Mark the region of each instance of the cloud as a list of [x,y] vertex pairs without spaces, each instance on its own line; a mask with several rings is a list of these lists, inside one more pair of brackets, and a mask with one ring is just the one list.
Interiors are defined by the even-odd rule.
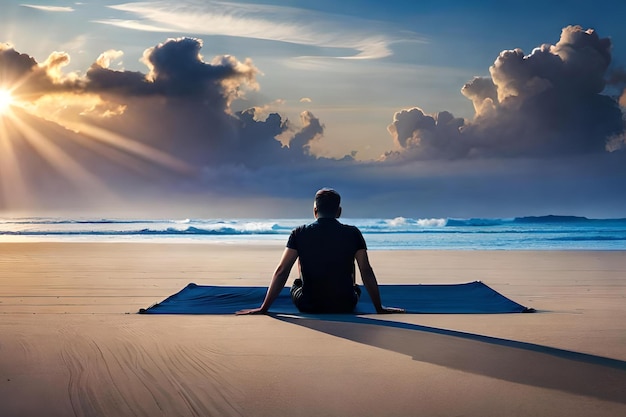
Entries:
[[53,52],[43,63],[39,63],[33,58],[17,51],[9,44],[0,44],[0,66],[2,70],[2,83],[13,87],[17,94],[40,95],[51,93],[97,93],[106,95],[123,97],[134,96],[188,97],[213,102],[222,110],[226,110],[232,101],[242,96],[246,90],[255,90],[259,87],[255,79],[259,72],[249,59],[242,62],[232,56],[226,55],[214,57],[211,62],[205,62],[200,52],[203,45],[201,40],[192,38],[179,38],[168,40],[144,51],[143,60],[149,70],[147,74],[137,71],[114,70],[110,68],[111,62],[120,59],[123,55],[122,51],[109,50],[101,54],[88,70],[84,77],[79,77],[76,73],[64,74],[63,69],[70,61],[70,55],[64,52]]
[[127,20],[105,19],[95,22],[132,29],[153,31],[161,29],[168,32],[175,31],[208,35],[223,35],[275,41],[324,48],[350,49],[356,51],[351,55],[342,57],[350,59],[378,59],[392,55],[390,45],[399,40],[424,41],[416,35],[407,32],[394,34],[392,29],[382,27],[381,23],[292,7],[218,1],[195,2],[189,1],[178,2],[176,6],[172,6],[171,2],[154,1],[150,2],[131,3],[109,6],[113,9],[137,15],[139,20]]
[[108,68],[112,54],[119,58],[120,52],[107,52],[100,56],[87,73],[87,82],[86,87],[88,91],[135,95],[135,96],[158,95],[173,97],[192,97],[215,101],[225,100],[222,106],[226,106],[241,94],[242,90],[258,88],[255,77],[259,72],[249,59],[242,63],[232,56],[215,57],[211,63],[203,61],[200,51],[202,47],[202,40],[190,38],[168,39],[169,40],[145,51],[142,59],[150,71],[145,75],[139,72],[123,71],[116,71]]
[[592,29],[585,30],[578,26],[568,26],[562,30],[561,37],[556,45],[542,44],[527,55],[520,49],[502,51],[489,70],[491,77],[477,77],[464,85],[461,91],[474,105],[475,119],[463,122],[444,111],[432,117],[418,108],[397,112],[389,129],[399,150],[385,155],[385,160],[438,159],[451,159],[471,157],[548,157],[605,152],[609,141],[614,144],[608,147],[614,151],[615,138],[623,134],[625,128],[623,115],[615,98],[603,94],[606,85],[607,71],[611,62],[611,42],[609,38],[602,38]]
[[401,152],[392,152],[387,154],[387,158],[400,155],[404,158],[414,150],[419,150],[419,157],[436,158],[446,157],[453,158],[465,156],[466,150],[462,143],[460,129],[464,123],[463,119],[455,118],[450,112],[441,112],[433,116],[427,115],[419,108],[408,109],[396,113],[392,124],[388,126],[388,131],[392,134],[396,146],[402,150]]
[[93,23],[97,23],[104,24],[126,29],[148,32],[152,32],[171,33],[177,32],[181,31],[177,28],[148,24],[135,20],[109,19],[104,20],[93,20]]
[[608,85],[616,88],[621,91],[626,87],[626,69],[622,68],[614,68],[608,73],[607,83]]
[[49,12],[72,12],[76,10],[71,7],[57,6],[41,5],[25,4],[21,4],[20,6],[34,9]]
[[4,43],[0,43],[0,65],[2,69],[2,81],[4,85],[13,84],[17,83],[24,75],[30,73],[37,64],[33,58],[25,54],[22,54],[16,51],[11,45]]
[[[543,45],[528,55],[516,50],[502,52],[490,70],[491,77],[477,77],[464,85],[462,92],[475,105],[476,115],[473,120],[463,120],[446,111],[429,114],[418,106],[397,112],[388,128],[393,140],[381,161],[356,161],[353,154],[337,159],[321,157],[326,125],[312,108],[291,121],[275,110],[279,103],[247,105],[246,92],[260,90],[259,70],[251,59],[241,60],[228,54],[205,59],[203,41],[193,38],[169,39],[144,51],[142,71],[118,70],[123,51],[105,50],[84,73],[65,73],[70,57],[66,52],[54,52],[42,63],[8,45],[0,44],[0,85],[13,87],[17,104],[13,117],[2,118],[0,149],[8,157],[0,167],[0,208],[23,207],[45,209],[75,208],[82,209],[140,206],[149,211],[160,205],[176,213],[190,209],[199,215],[219,215],[232,215],[235,209],[238,214],[298,217],[310,212],[311,194],[322,186],[335,186],[345,196],[347,217],[496,216],[542,214],[597,207],[624,207],[626,197],[619,191],[626,174],[623,116],[617,103],[619,97],[605,94],[604,83],[619,89],[623,78],[615,70],[610,74],[610,42],[591,31],[567,27],[557,45]],[[254,204],[266,198],[274,202],[266,211]],[[570,211],[564,214],[590,214]]]
[[309,153],[312,143],[323,136],[324,128],[319,119],[314,116],[310,111],[305,111],[301,113],[302,129],[294,135],[293,139],[290,142],[290,147],[292,146],[304,149],[306,153]]
[[614,68],[609,74],[609,76],[607,80],[607,84],[617,92],[618,102],[621,107],[626,108],[626,69],[622,68]]
[[[109,95],[114,100],[123,98],[128,107],[123,118],[135,121],[131,130],[144,132],[141,136],[150,137],[152,142],[168,148],[171,136],[184,131],[186,137],[176,139],[177,146],[167,150],[185,158],[189,158],[199,165],[236,163],[254,167],[280,161],[281,157],[287,160],[300,159],[308,155],[308,143],[321,133],[317,119],[313,116],[303,117],[301,128],[284,119],[277,113],[268,113],[264,107],[251,107],[244,111],[232,112],[231,105],[234,100],[243,98],[246,90],[255,90],[259,88],[256,77],[260,72],[249,59],[242,62],[231,56],[219,56],[206,63],[200,54],[201,40],[187,38],[169,40],[145,51],[143,60],[149,69],[148,73],[109,70],[111,56],[118,57],[119,53],[112,51],[103,54],[87,73],[86,91]],[[160,133],[146,126],[137,126],[139,119],[147,123],[158,114]],[[290,147],[284,147],[278,139],[280,135]],[[138,100],[135,105],[131,97]]]
[[31,97],[38,97],[46,93],[64,91],[79,88],[79,84],[72,75],[61,77],[62,68],[69,63],[69,55],[63,52],[54,52],[41,64],[37,63],[34,58],[15,50],[11,45],[0,43],[0,66],[2,73],[0,80],[0,85],[6,88],[10,88],[16,95],[27,95]]
[[[235,112],[231,107],[233,100],[244,100],[246,91],[260,88],[256,80],[259,71],[250,60],[241,61],[230,55],[218,56],[206,62],[200,53],[203,45],[199,39],[179,38],[168,40],[146,50],[142,58],[148,71],[143,72],[111,69],[112,64],[123,57],[122,51],[109,50],[102,53],[83,76],[62,73],[70,58],[65,52],[53,52],[42,64],[8,45],[0,45],[0,85],[12,86],[18,105],[1,133],[10,132],[16,143],[31,143],[42,157],[67,161],[64,165],[74,167],[71,174],[56,166],[60,185],[75,177],[73,173],[95,170],[103,174],[103,181],[122,184],[114,188],[130,189],[132,184],[141,188],[146,187],[140,175],[133,180],[120,180],[121,173],[155,171],[161,179],[168,177],[185,189],[220,186],[212,182],[233,183],[221,176],[230,176],[230,167],[241,167],[243,172],[252,172],[274,164],[284,170],[316,163],[317,159],[310,151],[310,146],[323,135],[323,125],[311,112],[304,112],[299,123],[289,121],[277,113],[269,113],[263,106]],[[27,161],[20,169],[33,170]],[[49,173],[45,176],[52,182],[55,176]],[[124,165],[122,170],[114,169],[118,165]],[[47,133],[55,135],[46,140]]]

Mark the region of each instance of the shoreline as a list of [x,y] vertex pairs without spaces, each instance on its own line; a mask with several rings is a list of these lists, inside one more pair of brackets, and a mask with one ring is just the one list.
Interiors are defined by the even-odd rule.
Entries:
[[[254,248],[259,247],[275,247],[284,248],[289,235],[280,235],[280,239],[254,240],[230,240],[230,238],[207,240],[188,238],[149,238],[132,240],[128,239],[115,240],[116,238],[107,239],[67,238],[56,238],[44,239],[40,237],[34,238],[26,236],[3,236],[0,240],[0,246],[5,245],[33,244],[44,245],[48,244],[53,245],[131,245],[193,245],[220,246],[233,248],[242,247]],[[626,249],[618,248],[566,248],[562,247],[546,248],[488,248],[446,247],[441,248],[425,247],[368,247],[368,252],[479,252],[622,252],[626,253]]]
[[[233,245],[21,242],[0,244],[0,415],[15,416],[173,415],[202,416],[307,416],[330,415],[361,416],[451,415],[480,416],[623,416],[626,412],[626,320],[626,251],[534,251],[370,250],[370,258],[380,283],[455,283],[480,280],[515,301],[539,311],[532,314],[459,315],[455,314],[368,316],[374,324],[351,323],[267,316],[156,316],[135,314],[139,309],[158,302],[192,282],[215,285],[267,285],[282,252],[283,245]],[[389,327],[389,320],[404,328]]]

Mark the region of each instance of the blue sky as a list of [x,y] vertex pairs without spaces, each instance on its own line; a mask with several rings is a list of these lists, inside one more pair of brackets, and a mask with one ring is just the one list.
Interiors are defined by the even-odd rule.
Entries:
[[0,39],[4,44],[0,67],[0,88],[11,91],[13,102],[1,119],[4,159],[2,206],[7,213],[73,211],[133,214],[149,208],[157,215],[204,216],[306,216],[310,210],[310,197],[321,186],[335,186],[353,205],[354,216],[460,217],[501,216],[556,213],[606,217],[625,217],[624,103],[626,35],[622,29],[626,3],[615,1],[596,2],[338,1],[229,2],[223,1],[32,1],[1,4]]

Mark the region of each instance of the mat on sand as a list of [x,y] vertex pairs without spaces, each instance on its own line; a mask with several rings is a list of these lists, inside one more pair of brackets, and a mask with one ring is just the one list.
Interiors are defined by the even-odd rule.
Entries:
[[[412,285],[380,285],[380,292],[384,305],[405,308],[407,313],[516,313],[534,311],[506,298],[480,281],[460,284]],[[190,283],[184,289],[160,302],[138,312],[145,314],[232,314],[239,310],[258,307],[263,300],[268,287],[230,286],[203,286]],[[284,288],[270,309],[270,313],[301,314],[291,302],[289,288]],[[366,291],[364,290],[354,314],[374,314],[375,310]]]

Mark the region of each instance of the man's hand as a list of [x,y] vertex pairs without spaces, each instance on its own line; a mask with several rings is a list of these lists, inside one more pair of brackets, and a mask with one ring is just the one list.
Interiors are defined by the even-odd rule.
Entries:
[[235,313],[237,315],[252,315],[265,314],[268,312],[266,311],[260,307],[258,308],[252,309],[248,309],[240,310]]
[[382,306],[377,312],[379,314],[390,314],[401,313],[405,313],[405,309],[392,307],[386,307]]
[[236,315],[266,314],[274,301],[277,298],[284,287],[292,267],[298,257],[298,253],[295,249],[285,248],[281,260],[274,273],[263,302],[260,307],[252,309],[246,309],[235,312]]

